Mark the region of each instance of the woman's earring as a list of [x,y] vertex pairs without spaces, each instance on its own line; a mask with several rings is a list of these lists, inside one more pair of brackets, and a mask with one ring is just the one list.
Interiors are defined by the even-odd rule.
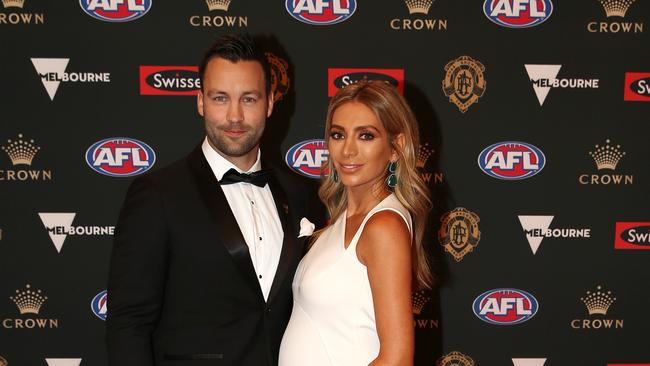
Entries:
[[333,167],[332,170],[332,179],[336,184],[339,180],[339,178],[337,172]]
[[386,179],[386,185],[392,189],[396,186],[398,182],[397,177],[395,174],[397,167],[397,161],[391,161],[388,166],[388,170],[389,174],[387,178]]

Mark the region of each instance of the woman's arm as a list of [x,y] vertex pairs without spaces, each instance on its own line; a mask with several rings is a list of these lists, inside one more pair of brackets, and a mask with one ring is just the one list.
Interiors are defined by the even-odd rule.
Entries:
[[411,263],[411,235],[405,222],[399,214],[388,209],[374,214],[367,223],[357,245],[357,255],[359,259],[367,268],[373,300],[376,322],[380,343],[379,356],[369,365],[376,366],[413,366],[414,342],[414,332],[411,299],[412,268]]

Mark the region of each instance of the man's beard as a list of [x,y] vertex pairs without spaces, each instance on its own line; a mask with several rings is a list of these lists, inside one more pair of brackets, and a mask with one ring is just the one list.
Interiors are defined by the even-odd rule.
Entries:
[[210,128],[206,128],[207,136],[211,144],[218,150],[226,156],[239,157],[246,155],[258,145],[262,135],[263,129],[256,134],[247,134],[252,130],[246,129],[246,134],[235,142],[227,137],[219,133],[225,133],[225,130],[230,129],[242,130],[241,124],[235,123],[229,125],[226,129],[220,128],[214,128],[212,131]]

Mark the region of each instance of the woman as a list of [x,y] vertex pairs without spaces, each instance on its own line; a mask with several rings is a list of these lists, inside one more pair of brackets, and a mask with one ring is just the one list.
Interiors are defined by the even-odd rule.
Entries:
[[430,287],[432,280],[422,243],[423,232],[430,201],[427,189],[415,168],[418,143],[418,127],[412,112],[404,99],[392,85],[379,81],[358,83],[342,89],[330,101],[326,123],[329,157],[326,169],[331,173],[325,179],[319,191],[320,197],[327,207],[333,223],[319,233],[316,241],[298,266],[293,283],[294,302],[293,311],[281,345],[279,366],[318,366],[413,365],[414,337],[411,303],[412,287]]

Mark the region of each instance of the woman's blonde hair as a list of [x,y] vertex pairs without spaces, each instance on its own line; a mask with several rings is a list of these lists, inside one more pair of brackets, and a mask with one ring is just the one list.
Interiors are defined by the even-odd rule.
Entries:
[[[360,103],[372,110],[387,131],[391,147],[398,155],[397,167],[395,173],[398,182],[394,188],[385,187],[393,191],[398,199],[410,213],[413,220],[414,237],[412,244],[413,276],[415,288],[430,288],[433,284],[433,280],[423,243],[423,239],[428,212],[431,208],[430,194],[416,167],[416,159],[419,146],[419,130],[416,118],[406,101],[395,87],[383,81],[358,82],[341,89],[331,100],[328,107],[325,130],[325,141],[328,141],[333,115],[336,109],[348,102]],[[323,180],[319,190],[319,196],[327,208],[332,221],[335,222],[347,207],[347,199],[345,187],[334,175],[325,172],[334,172],[333,163],[329,159],[323,166]],[[395,138],[402,133],[404,137],[404,143],[401,147]],[[386,177],[390,174],[386,170]]]

